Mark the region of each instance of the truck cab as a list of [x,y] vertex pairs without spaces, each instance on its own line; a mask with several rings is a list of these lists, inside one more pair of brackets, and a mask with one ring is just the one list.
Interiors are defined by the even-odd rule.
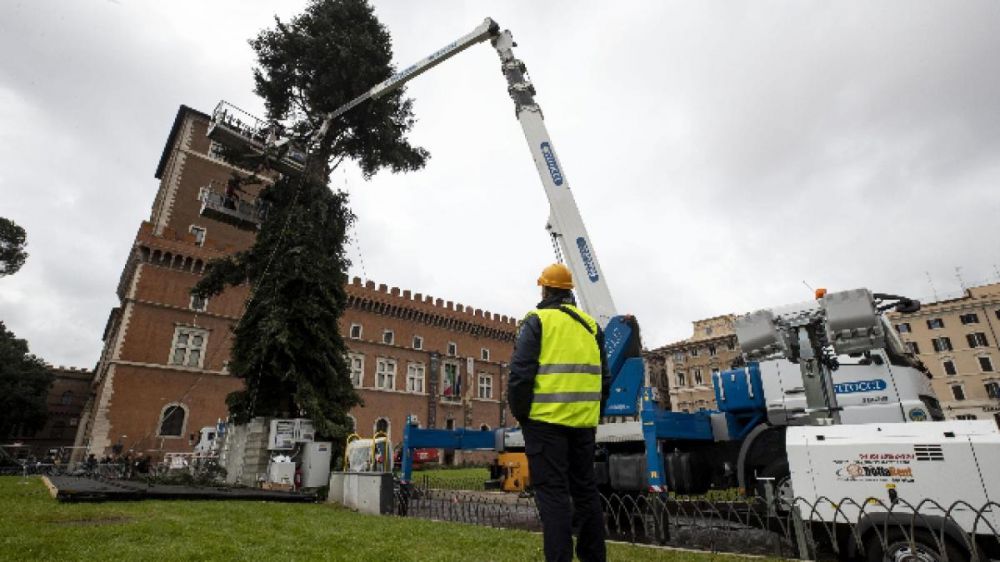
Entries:
[[[843,424],[910,422],[943,420],[944,416],[926,374],[918,368],[893,362],[884,350],[873,350],[869,355],[861,357],[842,356],[838,358],[839,369],[832,372],[832,381]],[[768,423],[776,426],[803,424],[806,403],[800,367],[785,359],[776,359],[759,363],[766,403]]]

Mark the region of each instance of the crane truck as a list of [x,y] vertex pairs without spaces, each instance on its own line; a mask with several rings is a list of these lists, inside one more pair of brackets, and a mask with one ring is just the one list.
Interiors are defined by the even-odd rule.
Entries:
[[[748,363],[713,376],[718,411],[672,412],[657,403],[645,375],[638,324],[633,316],[618,314],[594,246],[586,230],[563,167],[548,132],[524,63],[515,57],[513,35],[488,17],[476,28],[325,115],[315,129],[297,138],[278,136],[279,126],[251,120],[250,124],[234,119],[231,106],[222,101],[213,113],[208,137],[233,148],[258,153],[282,174],[302,174],[310,149],[328,133],[341,115],[390,92],[472,46],[488,40],[499,55],[501,71],[551,209],[546,228],[555,243],[558,258],[569,266],[575,280],[579,305],[603,325],[606,336],[606,351],[614,383],[598,431],[599,454],[595,460],[599,482],[608,489],[630,492],[672,490],[696,494],[713,486],[755,489],[761,477],[790,481],[784,434],[789,426],[848,423],[917,421],[941,418],[924,369],[908,355],[880,312],[891,306],[910,312],[920,305],[912,300],[860,290],[826,294],[813,303],[758,312],[739,319],[735,329]],[[404,427],[403,482],[411,480],[413,449],[430,448],[506,450],[523,446],[519,431],[507,429],[490,432],[420,428],[409,423]],[[846,406],[837,405],[841,395]]]

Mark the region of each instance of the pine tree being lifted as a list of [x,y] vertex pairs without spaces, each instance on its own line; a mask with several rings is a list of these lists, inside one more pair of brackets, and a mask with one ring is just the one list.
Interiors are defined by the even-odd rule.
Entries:
[[[236,327],[229,370],[246,382],[245,390],[232,393],[226,398],[232,420],[240,423],[254,416],[310,417],[320,435],[335,438],[343,436],[348,424],[347,413],[361,401],[350,380],[346,357],[347,349],[336,324],[346,305],[345,284],[349,262],[345,254],[346,232],[353,220],[345,193],[330,191],[329,174],[346,159],[356,162],[367,179],[385,167],[396,173],[421,169],[429,155],[425,149],[411,145],[406,137],[414,123],[411,100],[400,89],[367,104],[366,109],[340,116],[335,130],[315,140],[301,176],[285,176],[259,193],[269,210],[251,249],[212,263],[211,269],[191,292],[204,296],[218,294],[228,286],[249,283],[253,288],[243,316]],[[255,92],[264,99],[270,122],[281,123],[294,135],[306,135],[323,116],[352,99],[360,91],[393,75],[391,39],[366,0],[312,0],[303,13],[286,23],[275,18],[275,28],[262,30],[250,43],[257,55],[259,66],[254,70]]]

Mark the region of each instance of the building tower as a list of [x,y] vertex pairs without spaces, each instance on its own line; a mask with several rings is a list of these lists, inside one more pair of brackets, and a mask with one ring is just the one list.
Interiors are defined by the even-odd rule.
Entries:
[[[149,219],[141,223],[117,289],[120,304],[111,311],[103,335],[104,345],[76,436],[77,460],[90,453],[98,457],[129,452],[160,458],[164,453],[192,451],[201,429],[229,416],[224,398],[243,384],[226,369],[232,342],[232,330],[242,313],[251,288],[236,286],[208,300],[192,298],[190,292],[211,260],[251,247],[261,217],[254,200],[262,185],[245,185],[235,201],[223,189],[233,174],[250,174],[224,161],[222,147],[206,136],[211,117],[188,106],[180,106],[155,173],[159,184]],[[358,432],[366,436],[383,429],[398,441],[408,415],[426,426],[494,428],[513,420],[505,408],[506,367],[515,335],[514,318],[355,278],[347,287],[349,302],[339,326],[350,349],[351,375],[366,404],[351,411]]]

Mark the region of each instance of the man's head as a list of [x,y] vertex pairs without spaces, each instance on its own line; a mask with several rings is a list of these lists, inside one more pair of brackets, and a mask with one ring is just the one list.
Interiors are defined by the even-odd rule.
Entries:
[[553,296],[568,296],[572,294],[573,284],[572,275],[569,269],[564,264],[556,263],[548,266],[543,270],[537,281],[538,285],[542,287],[542,298],[546,299]]

